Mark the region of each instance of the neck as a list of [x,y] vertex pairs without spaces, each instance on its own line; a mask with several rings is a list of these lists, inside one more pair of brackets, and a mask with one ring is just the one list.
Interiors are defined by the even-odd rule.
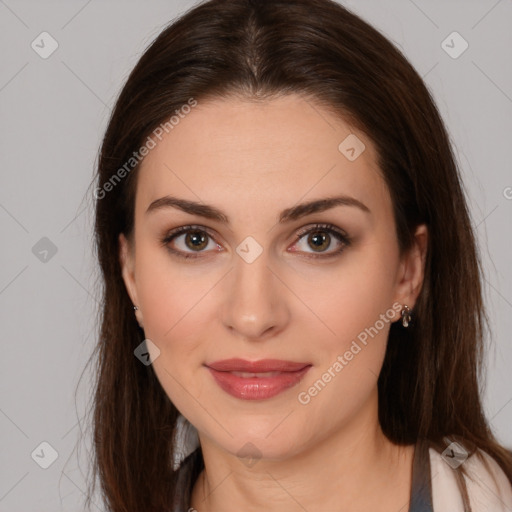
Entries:
[[374,413],[358,419],[357,423],[338,430],[317,443],[289,458],[276,460],[263,457],[250,466],[242,463],[238,457],[224,450],[214,443],[200,435],[205,467],[196,482],[192,492],[191,507],[200,512],[254,510],[288,512],[304,510],[350,510],[367,511],[408,510],[412,477],[412,465],[414,446],[396,446],[383,435],[374,407]]

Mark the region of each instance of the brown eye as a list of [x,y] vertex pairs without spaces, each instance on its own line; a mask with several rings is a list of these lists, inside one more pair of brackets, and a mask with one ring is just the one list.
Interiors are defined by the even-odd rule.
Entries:
[[316,251],[322,251],[329,247],[331,239],[329,234],[325,231],[317,231],[311,232],[308,236],[308,242],[312,248]]
[[[297,234],[297,241],[293,247],[299,246],[299,249],[293,249],[292,252],[303,252],[307,257],[318,258],[323,258],[332,257],[340,254],[344,249],[350,245],[351,241],[350,237],[335,226],[330,224],[318,224],[303,230]],[[337,244],[337,249],[328,251],[328,249]],[[302,243],[302,249],[300,246]]]
[[222,249],[220,245],[214,242],[213,238],[206,230],[199,226],[182,226],[167,234],[161,241],[162,246],[166,247],[172,254],[185,258],[194,258],[201,257],[202,253],[211,252],[207,249],[210,243],[210,249]]
[[193,250],[202,250],[207,246],[208,242],[208,236],[205,232],[197,230],[199,231],[191,231],[185,234],[185,243],[187,247]]

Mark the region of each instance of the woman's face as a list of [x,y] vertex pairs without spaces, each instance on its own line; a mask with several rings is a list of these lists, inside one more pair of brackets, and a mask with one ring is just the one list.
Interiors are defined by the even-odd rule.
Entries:
[[[389,192],[377,169],[375,148],[369,139],[339,118],[297,95],[291,95],[259,104],[233,98],[199,103],[145,156],[138,178],[135,211],[135,247],[128,246],[125,236],[120,236],[123,276],[146,336],[161,351],[152,364],[162,387],[180,412],[199,430],[201,441],[236,455],[251,447],[257,457],[282,458],[301,453],[340,431],[358,435],[377,424],[377,380],[384,357],[390,323],[399,320],[403,303],[413,308],[422,280],[422,254],[426,239],[423,227],[417,231],[417,247],[400,258]],[[257,369],[274,371],[257,377],[251,372],[237,375],[232,365],[210,369],[209,364],[234,358],[251,362],[271,359],[297,363],[302,371],[273,363]],[[192,225],[192,229],[169,238],[175,229]],[[182,201],[180,208],[164,200],[166,196]],[[343,198],[323,207],[322,199]]]

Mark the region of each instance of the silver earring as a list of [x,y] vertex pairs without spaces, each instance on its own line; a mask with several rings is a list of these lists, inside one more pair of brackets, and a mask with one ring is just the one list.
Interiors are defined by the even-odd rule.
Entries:
[[[134,311],[135,311],[139,310],[138,306],[133,305],[135,306],[133,306]],[[143,325],[137,320],[139,324],[139,326],[142,330],[143,329]]]
[[404,305],[404,310],[403,308],[401,312],[402,322],[403,327],[407,328],[412,320],[412,316],[410,308],[406,305]]

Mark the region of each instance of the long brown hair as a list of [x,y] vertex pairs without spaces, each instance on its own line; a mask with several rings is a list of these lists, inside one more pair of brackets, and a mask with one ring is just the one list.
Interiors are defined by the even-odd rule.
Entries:
[[260,102],[278,95],[297,93],[347,120],[371,138],[377,150],[379,167],[391,193],[400,249],[404,252],[410,247],[415,226],[425,222],[430,230],[424,282],[414,310],[414,321],[408,330],[392,323],[384,365],[378,381],[380,422],[385,435],[396,444],[411,444],[425,437],[442,451],[447,439],[457,438],[492,455],[512,482],[512,461],[509,453],[496,441],[482,410],[479,383],[482,376],[483,342],[488,321],[482,300],[481,267],[462,186],[448,134],[433,100],[421,78],[398,49],[377,30],[332,0],[211,0],[198,5],[170,24],[149,46],[129,76],[115,104],[100,150],[95,188],[95,243],[104,284],[99,339],[91,360],[97,369],[93,415],[94,443],[93,486],[99,476],[103,498],[111,512],[168,510],[177,495],[186,496],[202,464],[200,451],[186,483],[177,483],[178,473],[172,470],[173,437],[178,413],[159,383],[151,366],[143,365],[132,353],[145,337],[137,322],[120,271],[118,234],[133,238],[135,192],[139,163],[125,164],[156,128],[189,102],[235,95]]

